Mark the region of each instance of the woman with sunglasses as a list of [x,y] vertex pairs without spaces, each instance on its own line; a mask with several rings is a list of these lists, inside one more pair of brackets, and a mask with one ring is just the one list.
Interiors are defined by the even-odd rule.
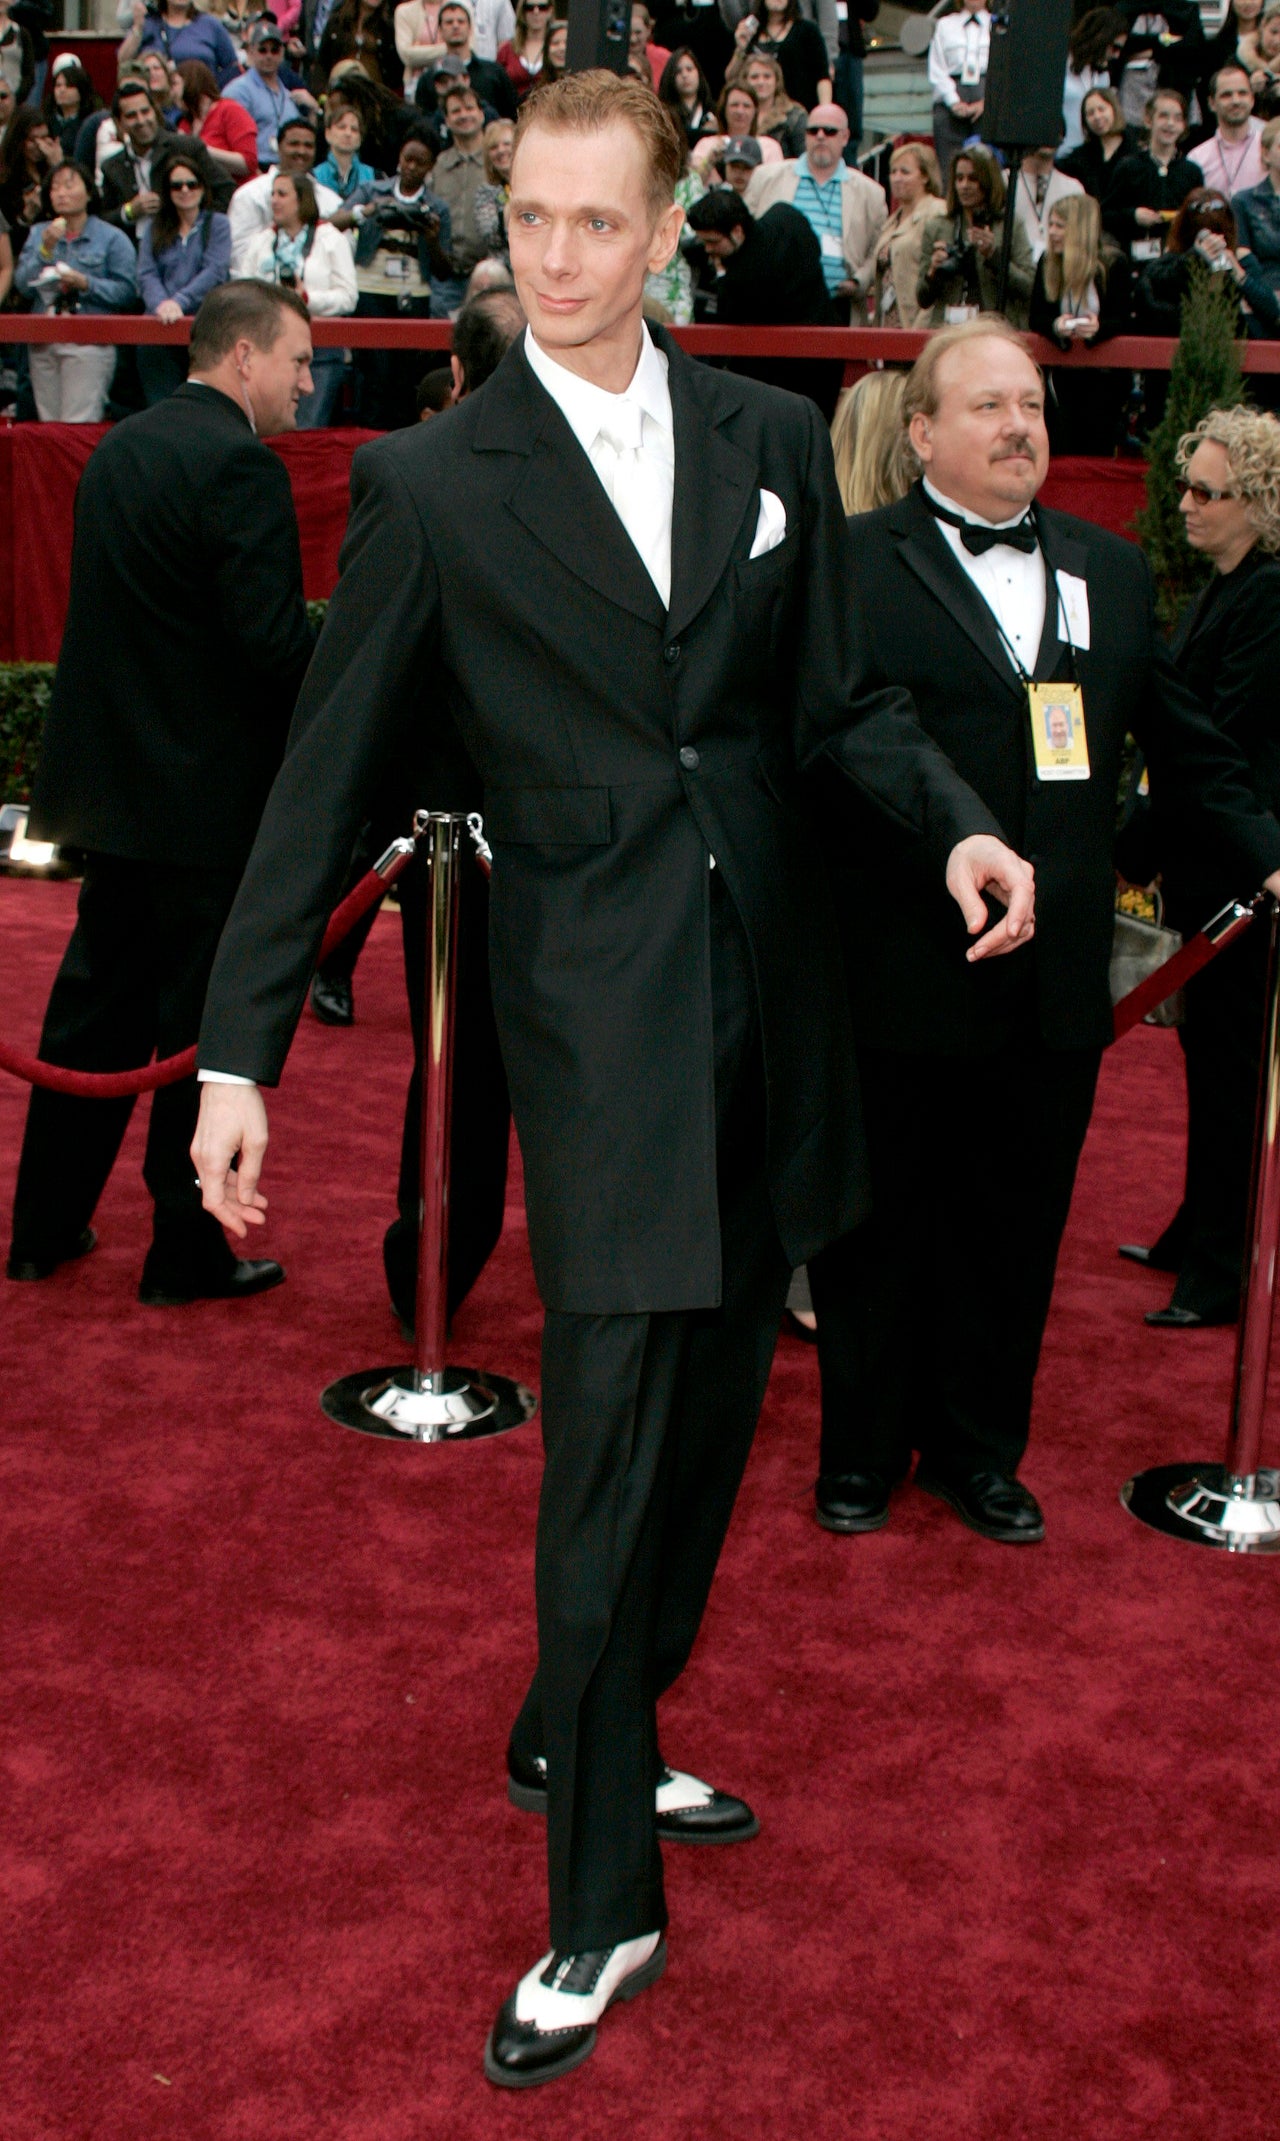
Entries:
[[[1190,547],[1213,568],[1211,580],[1175,633],[1171,652],[1178,668],[1220,729],[1243,751],[1260,806],[1280,810],[1280,727],[1276,689],[1280,657],[1280,422],[1270,415],[1243,406],[1212,412],[1179,443],[1184,534]],[[1182,1329],[1234,1322],[1238,1313],[1262,1027],[1267,931],[1256,926],[1206,968],[1187,991],[1182,1041],[1188,1101],[1188,1134],[1184,1196],[1179,1210],[1152,1247],[1122,1246],[1121,1255],[1156,1271],[1177,1273],[1170,1303],[1144,1319],[1159,1328]],[[1152,770],[1152,821],[1164,870],[1166,913],[1175,926],[1193,931],[1230,899],[1249,892],[1212,854],[1175,844],[1172,827],[1161,826],[1159,781]]]
[[507,73],[513,85],[518,103],[522,103],[541,76],[552,15],[551,0],[517,0],[515,27],[512,37],[498,46],[497,62]]
[[[230,224],[227,216],[214,210],[208,167],[199,151],[176,151],[158,161],[152,179],[161,204],[155,215],[142,223],[138,251],[138,282],[146,312],[167,324],[193,316],[210,290],[229,278],[231,250]],[[138,371],[147,407],[164,399],[187,379],[187,352],[184,346],[140,345],[137,350]]]
[[[309,176],[276,171],[271,190],[272,227],[257,238],[243,268],[242,275],[294,288],[304,299],[313,318],[335,318],[355,313],[359,295],[352,249],[344,234],[320,219],[314,187]],[[297,428],[325,428],[331,421],[343,381],[346,353],[341,347],[315,346],[310,363],[314,390],[297,403]]]
[[1171,227],[1166,254],[1144,268],[1137,290],[1136,309],[1138,332],[1175,338],[1180,334],[1182,305],[1194,274],[1205,270],[1225,278],[1237,301],[1239,322],[1253,335],[1269,339],[1280,333],[1280,295],[1272,289],[1252,253],[1238,248],[1237,225],[1230,201],[1215,189],[1200,187],[1189,194]]

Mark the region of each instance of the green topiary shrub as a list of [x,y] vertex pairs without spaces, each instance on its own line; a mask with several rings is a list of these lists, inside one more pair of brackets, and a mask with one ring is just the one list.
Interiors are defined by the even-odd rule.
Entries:
[[1212,567],[1187,545],[1176,486],[1179,474],[1176,456],[1179,439],[1213,409],[1233,407],[1246,398],[1237,342],[1237,299],[1232,277],[1214,273],[1198,259],[1191,262],[1190,283],[1181,311],[1180,336],[1171,367],[1165,413],[1150,439],[1146,504],[1135,517],[1134,528],[1151,564],[1156,584],[1158,609],[1163,623],[1172,624],[1185,602],[1210,579]]
[[48,707],[54,670],[51,664],[27,664],[0,665],[0,802],[28,802],[39,753],[40,739]]

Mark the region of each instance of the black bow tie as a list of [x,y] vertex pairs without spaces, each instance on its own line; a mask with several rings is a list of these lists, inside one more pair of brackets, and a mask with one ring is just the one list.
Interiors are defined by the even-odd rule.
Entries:
[[1014,525],[1006,528],[994,528],[967,521],[960,515],[943,508],[925,492],[925,500],[934,517],[958,530],[964,547],[973,555],[980,556],[996,546],[1006,545],[1027,554],[1033,554],[1039,546],[1034,522],[1029,515]]

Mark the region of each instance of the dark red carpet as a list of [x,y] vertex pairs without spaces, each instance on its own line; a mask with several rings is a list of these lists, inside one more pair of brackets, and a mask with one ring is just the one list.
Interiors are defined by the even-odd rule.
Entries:
[[[1150,1462],[1222,1453],[1231,1335],[1158,1336],[1140,1323],[1162,1284],[1115,1261],[1116,1240],[1150,1238],[1178,1188],[1180,1079],[1174,1036],[1140,1029],[1108,1064],[1061,1271],[1027,1476],[1048,1508],[1048,1545],[1020,1552],[984,1544],[911,1489],[877,1538],[834,1541],[810,1521],[817,1384],[812,1354],[786,1338],[702,1643],[663,1724],[670,1756],[750,1795],[765,1824],[759,1842],[734,1852],[668,1852],[672,1964],[660,1988],[610,2017],[589,2067],[537,2097],[498,2098],[479,2074],[493,2008],[543,1944],[542,1834],[503,1797],[504,1734],[532,1661],[531,1541],[540,1461],[536,1429],[452,1451],[386,1446],[330,1426],[316,1401],[330,1377],[399,1354],[379,1275],[407,1053],[393,922],[382,919],[359,971],[353,1034],[304,1025],[273,1115],[270,1245],[290,1267],[288,1288],[249,1304],[147,1312],[134,1299],[146,1227],[137,1125],[102,1207],[97,1255],[40,1287],[2,1286],[3,1646],[0,1662],[0,2133],[5,2141],[704,2141],[1089,2141],[1271,2136],[1280,1943],[1280,1782],[1276,1774],[1279,1569],[1184,1547],[1141,1530],[1116,1500],[1126,1474]],[[29,1046],[71,917],[73,888],[0,882],[0,1033]],[[518,1205],[500,1250],[458,1325],[457,1357],[536,1380],[538,1318]],[[5,1218],[26,1095],[2,1082],[0,1131]],[[975,1244],[997,1289],[1016,1243]]]

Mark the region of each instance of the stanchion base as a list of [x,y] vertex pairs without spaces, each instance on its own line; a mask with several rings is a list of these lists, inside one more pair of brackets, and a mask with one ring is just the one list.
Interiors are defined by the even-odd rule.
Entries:
[[1153,1468],[1135,1476],[1121,1490],[1120,1501],[1142,1522],[1166,1535],[1238,1553],[1280,1553],[1280,1472],[1261,1469],[1255,1476],[1251,1496],[1230,1488],[1222,1464],[1181,1464]]
[[470,1441],[502,1433],[528,1422],[538,1409],[534,1392],[508,1378],[463,1368],[449,1368],[445,1373],[442,1393],[418,1392],[413,1368],[399,1365],[358,1372],[335,1381],[321,1393],[322,1411],[336,1423],[381,1439],[429,1443]]

